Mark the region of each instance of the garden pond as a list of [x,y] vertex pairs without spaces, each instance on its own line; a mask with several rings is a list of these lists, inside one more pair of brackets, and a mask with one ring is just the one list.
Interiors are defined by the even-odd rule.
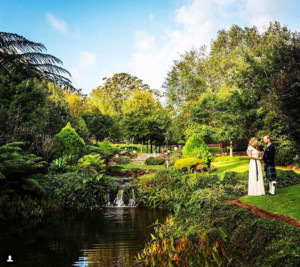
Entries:
[[[11,223],[0,223],[0,248],[1,266],[41,266],[45,267],[50,266],[123,266],[132,266],[134,258],[137,254],[144,246],[146,242],[150,240],[150,234],[153,229],[153,224],[157,221],[163,223],[168,215],[166,211],[143,208],[122,208],[104,208],[100,210],[87,212],[67,212],[49,215],[43,218],[33,219]],[[13,263],[6,263],[10,256]]]

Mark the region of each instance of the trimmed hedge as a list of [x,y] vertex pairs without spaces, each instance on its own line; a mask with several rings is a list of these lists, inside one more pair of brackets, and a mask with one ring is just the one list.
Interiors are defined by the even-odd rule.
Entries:
[[129,157],[123,156],[125,157],[121,156],[117,158],[112,159],[114,160],[112,161],[120,165],[126,165],[131,163],[131,159]]
[[150,157],[146,159],[145,162],[146,165],[161,165],[165,164],[165,160],[166,162],[165,158],[155,157]]

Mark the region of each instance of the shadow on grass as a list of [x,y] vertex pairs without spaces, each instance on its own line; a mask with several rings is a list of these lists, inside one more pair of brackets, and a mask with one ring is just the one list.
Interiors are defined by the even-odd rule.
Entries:
[[[218,165],[217,163],[214,167],[218,168],[217,169],[216,173],[221,173],[226,171],[230,171],[235,168],[242,167],[246,167],[248,166],[248,162],[244,161],[246,162],[235,162],[233,163],[231,162],[227,164],[224,165],[226,166],[218,166]],[[246,171],[248,170],[243,170],[243,172]]]

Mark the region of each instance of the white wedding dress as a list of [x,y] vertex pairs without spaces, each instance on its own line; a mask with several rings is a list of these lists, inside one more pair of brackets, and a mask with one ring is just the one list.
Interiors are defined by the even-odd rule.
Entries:
[[[263,178],[261,164],[262,163],[258,160],[250,159],[249,168],[248,192],[249,197],[250,196],[256,196],[265,195],[264,183]],[[255,157],[259,157],[259,151],[250,145],[247,150],[247,154],[249,155],[249,151],[252,151],[252,156]]]

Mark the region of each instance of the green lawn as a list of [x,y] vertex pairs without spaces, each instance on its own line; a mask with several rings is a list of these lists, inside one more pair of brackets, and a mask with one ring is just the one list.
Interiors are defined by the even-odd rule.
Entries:
[[217,173],[221,173],[229,171],[240,172],[244,172],[249,170],[249,161],[247,157],[231,157],[227,156],[225,157],[216,157],[214,158],[212,163],[211,164],[213,168],[217,168],[216,174]]
[[[247,156],[241,156],[233,157],[227,156],[223,156],[221,157],[215,157],[213,158],[213,162],[211,163],[212,167],[219,169],[215,172],[217,173],[221,173],[229,171],[240,172],[244,172],[249,170],[249,160]],[[292,170],[296,172],[296,173],[300,173],[300,170],[295,168]],[[279,167],[275,167],[278,169],[286,170],[285,168]],[[262,167],[263,169],[263,164]]]
[[276,190],[276,196],[263,195],[265,196],[245,196],[240,198],[241,201],[249,204],[254,205],[264,210],[272,213],[279,214],[296,219],[296,220],[300,221],[300,184],[285,188]]
[[127,170],[136,169],[144,169],[142,170],[148,169],[157,170],[161,170],[165,168],[164,165],[110,165],[109,167],[113,169]]

